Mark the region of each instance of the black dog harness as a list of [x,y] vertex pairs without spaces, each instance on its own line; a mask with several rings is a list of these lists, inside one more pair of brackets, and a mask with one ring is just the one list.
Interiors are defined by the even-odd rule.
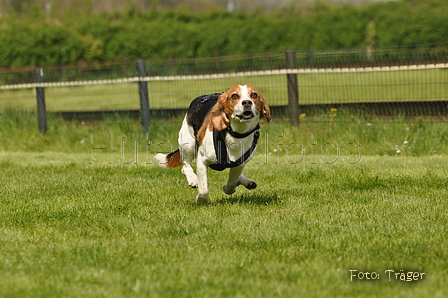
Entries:
[[[258,141],[260,133],[259,130],[260,126],[258,124],[255,128],[245,133],[241,134],[232,130],[230,126],[224,130],[220,131],[213,129],[213,137],[214,147],[217,159],[217,163],[209,165],[209,167],[215,170],[222,171],[228,168],[232,168],[240,165],[244,163],[251,155],[254,151]],[[235,138],[245,138],[254,133],[253,141],[250,147],[240,158],[235,161],[230,161],[228,155],[227,148],[224,139],[227,132]]]

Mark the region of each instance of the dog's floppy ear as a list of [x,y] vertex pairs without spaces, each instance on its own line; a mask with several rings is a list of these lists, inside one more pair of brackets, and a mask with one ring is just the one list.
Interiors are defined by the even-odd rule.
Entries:
[[227,99],[227,93],[224,93],[219,96],[218,100],[212,109],[212,121],[211,119],[214,128],[219,131],[226,129],[229,125],[230,121],[225,113],[223,104],[224,105]]
[[268,123],[271,121],[271,117],[270,108],[262,96],[260,96],[261,108],[261,112],[264,117],[265,117]]

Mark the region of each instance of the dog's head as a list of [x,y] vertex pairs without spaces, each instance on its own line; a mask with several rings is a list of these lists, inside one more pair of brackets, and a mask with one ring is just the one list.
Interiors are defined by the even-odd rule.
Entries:
[[241,123],[250,123],[257,122],[258,124],[259,119],[265,117],[268,123],[271,120],[270,109],[260,92],[256,88],[251,85],[235,85],[219,96],[218,100],[212,110],[212,123],[215,129],[220,131],[227,128],[229,125],[231,120]]

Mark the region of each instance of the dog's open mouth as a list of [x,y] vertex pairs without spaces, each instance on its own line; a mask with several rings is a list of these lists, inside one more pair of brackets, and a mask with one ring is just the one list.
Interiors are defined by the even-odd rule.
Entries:
[[247,120],[245,121],[250,120],[254,117],[254,115],[252,111],[251,111],[246,111],[239,115],[236,115],[236,117],[240,119],[242,121]]

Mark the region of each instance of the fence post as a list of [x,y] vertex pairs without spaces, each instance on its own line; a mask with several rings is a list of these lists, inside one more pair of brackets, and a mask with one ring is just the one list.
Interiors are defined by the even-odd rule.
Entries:
[[[139,80],[138,83],[139,88],[140,106],[140,112],[142,128],[144,132],[147,132],[149,127],[150,121],[149,96],[148,98],[148,87],[147,82],[143,80]],[[147,76],[145,60],[141,59],[136,61],[137,71],[140,78]]]
[[[37,110],[38,122],[38,127],[39,131],[43,134],[45,134],[47,130],[46,108],[45,100],[45,96],[44,87],[36,87]],[[41,83],[45,80],[43,78],[44,74],[42,68],[39,68],[35,69],[35,80],[37,83]]]
[[217,71],[220,72],[221,70],[221,58],[219,53],[217,53],[219,52],[215,53],[215,66]]
[[[298,87],[297,74],[287,74],[288,99],[289,116],[291,125],[299,125],[299,104]],[[286,67],[289,69],[296,69],[297,67],[296,51],[285,51],[286,63]]]

